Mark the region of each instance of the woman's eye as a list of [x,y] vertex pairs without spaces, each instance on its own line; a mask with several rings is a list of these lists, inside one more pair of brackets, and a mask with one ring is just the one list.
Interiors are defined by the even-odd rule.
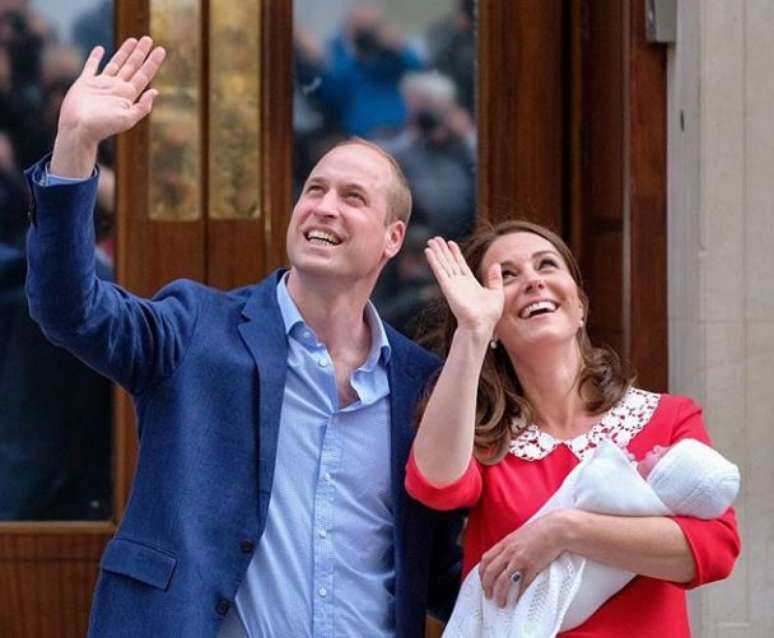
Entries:
[[555,268],[559,266],[558,265],[554,259],[549,258],[545,258],[541,260],[539,264],[539,268],[542,269],[547,267],[551,268]]
[[502,272],[502,277],[504,281],[516,277],[516,273],[513,271],[507,269],[503,269]]

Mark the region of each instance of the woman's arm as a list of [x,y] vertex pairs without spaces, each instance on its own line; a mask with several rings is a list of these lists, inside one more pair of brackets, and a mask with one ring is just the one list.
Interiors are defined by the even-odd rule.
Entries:
[[472,459],[477,392],[480,372],[494,328],[502,313],[503,303],[502,279],[498,264],[488,274],[487,287],[481,286],[467,265],[457,245],[434,237],[425,252],[432,270],[453,312],[458,324],[447,358],[424,412],[414,444],[413,451],[417,469],[430,483],[440,486],[453,483],[465,473]]
[[567,510],[557,513],[562,531],[561,544],[564,550],[572,552],[601,563],[618,567],[637,574],[675,582],[687,582],[693,579],[697,568],[688,542],[679,525],[669,517],[631,517],[609,516],[575,510]]
[[413,452],[417,468],[428,481],[439,486],[453,483],[464,474],[472,459],[477,390],[480,372],[488,341],[487,337],[457,330],[445,363],[427,404],[414,443]]
[[690,547],[678,524],[668,517],[630,517],[601,515],[575,510],[558,510],[522,526],[504,538],[483,555],[480,568],[482,586],[487,597],[493,596],[501,606],[505,606],[513,572],[522,574],[521,586],[522,592],[546,566],[565,550],[601,563],[646,576],[678,582],[688,582],[694,577],[695,565]]

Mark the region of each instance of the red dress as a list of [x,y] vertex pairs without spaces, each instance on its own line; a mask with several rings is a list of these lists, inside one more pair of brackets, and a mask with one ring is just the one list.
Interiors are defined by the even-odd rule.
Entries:
[[[585,434],[569,441],[558,441],[532,424],[512,442],[510,453],[498,464],[487,466],[472,460],[465,474],[453,484],[438,487],[427,481],[419,472],[412,453],[407,464],[406,489],[415,499],[433,508],[445,510],[467,507],[471,509],[463,543],[464,556],[463,578],[487,550],[530,518],[558,488],[566,476],[604,437],[627,449],[639,460],[656,445],[667,446],[683,438],[691,438],[710,443],[701,415],[701,408],[689,399],[665,394],[661,395],[630,389],[617,405]],[[675,583],[639,575],[609,600],[581,626],[559,635],[568,638],[674,638],[690,636],[684,590],[728,577],[740,550],[740,543],[734,511],[730,508],[722,517],[709,521],[679,516],[673,517],[682,529],[695,559],[697,575],[688,583]]]

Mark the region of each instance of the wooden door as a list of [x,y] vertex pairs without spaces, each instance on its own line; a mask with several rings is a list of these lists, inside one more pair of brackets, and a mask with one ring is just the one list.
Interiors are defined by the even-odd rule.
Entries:
[[[641,386],[655,390],[666,389],[665,148],[665,54],[659,47],[645,43],[644,3],[635,0],[590,2],[480,0],[478,56],[478,215],[492,220],[522,215],[559,230],[579,256],[591,301],[592,334],[618,348],[638,370]],[[214,219],[206,205],[212,183],[206,169],[200,173],[199,193],[204,204],[196,220],[154,220],[149,209],[149,132],[147,122],[118,140],[118,280],[131,291],[147,296],[174,277],[190,277],[225,289],[254,281],[284,261],[284,232],[291,209],[292,90],[291,79],[292,3],[288,0],[260,2],[259,194],[259,216],[239,219]],[[98,523],[0,523],[0,635],[23,638],[84,636],[100,553],[115,529],[128,496],[137,454],[132,408],[127,397],[118,392],[114,424],[114,518]],[[122,0],[116,13],[117,39],[148,31],[151,21],[147,0]],[[202,55],[202,95],[208,95],[208,55]],[[198,34],[203,47],[211,46],[206,20],[201,21]],[[209,150],[206,133],[199,151],[200,166],[206,166]],[[208,104],[202,103],[201,130],[208,131]],[[431,625],[427,635],[438,635],[440,628]]]

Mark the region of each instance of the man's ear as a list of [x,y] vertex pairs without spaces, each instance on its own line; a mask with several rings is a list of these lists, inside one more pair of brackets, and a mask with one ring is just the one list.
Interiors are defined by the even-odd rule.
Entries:
[[385,233],[386,235],[386,239],[384,251],[384,255],[389,259],[397,255],[402,245],[406,231],[406,223],[400,220],[396,220],[387,225]]

